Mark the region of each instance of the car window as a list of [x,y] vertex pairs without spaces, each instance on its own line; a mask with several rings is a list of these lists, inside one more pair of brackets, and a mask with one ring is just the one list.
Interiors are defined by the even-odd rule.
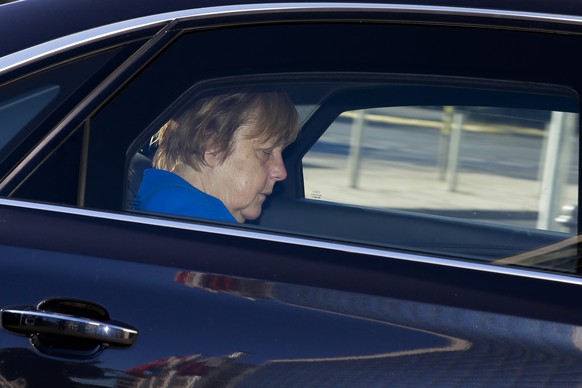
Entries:
[[[82,206],[82,196],[83,168],[85,157],[83,150],[86,145],[85,126],[80,124],[84,118],[74,117],[71,124],[64,126],[64,118],[118,66],[133,52],[139,43],[134,41],[129,45],[109,48],[65,60],[63,55],[58,63],[47,66],[44,60],[42,68],[33,70],[31,65],[23,69],[16,69],[17,74],[14,79],[0,86],[0,174],[6,177],[0,184],[0,193],[13,198]],[[2,79],[8,79],[12,73],[5,73]],[[46,146],[33,149],[43,142]],[[32,72],[21,76],[22,71]],[[60,124],[62,126],[58,131],[54,131]]]
[[[86,207],[198,222],[218,224],[400,252],[511,265],[525,262],[521,256],[567,242],[577,234],[578,178],[578,99],[575,83],[563,81],[574,74],[574,66],[568,63],[559,70],[554,62],[540,62],[540,69],[529,67],[523,72],[516,72],[517,66],[490,66],[491,57],[503,54],[511,64],[535,61],[540,50],[556,54],[571,44],[569,36],[468,29],[461,36],[454,28],[384,24],[277,23],[228,28],[198,29],[184,32],[157,55],[93,116],[88,124],[86,185],[83,189]],[[258,86],[282,89],[293,102],[301,123],[300,135],[281,152],[287,176],[260,193],[265,197],[259,217],[238,223],[135,209],[144,170],[151,169],[161,128],[167,127],[186,102],[222,88]],[[557,248],[561,253],[550,262],[535,258],[533,267],[575,273],[578,265],[569,248]],[[379,55],[380,36],[406,36],[411,39],[391,41],[392,51]],[[441,54],[436,43],[446,41],[451,52],[463,52],[463,61]],[[494,37],[515,43],[520,54],[491,45]],[[357,45],[357,55],[347,56],[330,41]],[[240,47],[231,39],[234,33],[239,41],[257,43]]]
[[[388,248],[493,262],[530,252],[574,238],[577,234],[578,180],[578,118],[576,96],[566,88],[539,86],[543,92],[517,83],[484,89],[474,87],[475,81],[448,79],[449,86],[443,86],[437,77],[424,85],[396,78],[366,77],[354,82],[352,75],[343,82],[308,80],[262,79],[261,85],[277,85],[291,97],[302,123],[301,136],[286,149],[285,162],[289,177],[275,185],[260,217],[247,221],[246,226]],[[207,94],[225,80],[195,86],[148,127],[129,152],[127,209],[144,213],[135,202],[145,169],[152,168],[159,132],[188,102]],[[535,266],[573,272],[577,263],[569,256],[549,263],[539,260]],[[401,100],[429,103],[424,105],[401,105]],[[187,214],[173,213],[166,216],[188,219]],[[257,83],[246,83],[240,78],[241,87],[251,87]],[[473,101],[475,105],[458,105],[458,101]],[[456,104],[437,105],[437,101]]]
[[60,86],[55,84],[50,84],[34,90],[25,92],[0,104],[0,122],[3,129],[0,135],[0,149],[6,145],[16,134],[58,96],[60,90]]
[[305,198],[377,209],[389,209],[505,225],[563,232],[573,235],[577,230],[576,210],[578,206],[578,114],[549,110],[470,106],[403,106],[399,107],[382,107],[343,112],[331,125],[303,158],[303,172],[305,179]]
[[3,151],[10,146],[14,147],[28,135],[45,119],[55,112],[55,109],[74,93],[92,75],[114,57],[120,50],[115,48],[101,53],[59,65],[7,84],[0,87],[0,147],[1,155],[5,158],[8,153]]

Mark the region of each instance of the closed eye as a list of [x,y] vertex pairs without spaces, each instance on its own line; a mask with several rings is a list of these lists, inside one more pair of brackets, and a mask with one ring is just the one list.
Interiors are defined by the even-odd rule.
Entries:
[[260,150],[259,151],[259,158],[264,162],[268,161],[273,155],[274,153],[275,152],[271,149],[262,149]]

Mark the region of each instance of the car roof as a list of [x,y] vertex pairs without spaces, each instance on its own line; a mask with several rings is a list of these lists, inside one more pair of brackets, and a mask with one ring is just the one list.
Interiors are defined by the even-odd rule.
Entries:
[[235,0],[122,0],[79,1],[75,0],[0,0],[0,34],[3,38],[0,47],[0,57],[44,42],[93,28],[132,19],[182,10],[236,5],[265,4],[299,4],[306,3],[321,4],[404,4],[408,7],[423,6],[448,7],[542,13],[577,16],[582,16],[582,3],[578,0],[424,0],[407,1],[399,0],[359,1],[312,2],[303,0],[291,1],[273,0],[269,1]]

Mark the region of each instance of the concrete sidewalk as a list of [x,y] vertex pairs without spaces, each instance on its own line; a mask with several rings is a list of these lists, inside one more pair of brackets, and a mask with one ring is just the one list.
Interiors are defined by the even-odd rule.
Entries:
[[[349,187],[349,176],[347,168],[324,157],[310,157],[309,161],[310,167],[304,169],[306,197],[316,199],[348,204],[380,208],[401,209],[433,214],[464,214],[471,219],[487,219],[496,212],[512,212],[505,217],[498,213],[498,218],[510,218],[499,222],[534,227],[538,216],[533,221],[531,214],[538,214],[540,186],[539,182],[497,176],[472,173],[460,173],[458,189],[453,192],[449,191],[446,182],[438,179],[438,172],[434,169],[410,166],[402,166],[374,161],[364,161],[358,188]],[[577,203],[577,186],[569,185],[564,203]],[[513,223],[510,219],[516,218]]]
[[[541,184],[539,180],[521,179],[515,177],[471,171],[460,169],[457,176],[458,182],[455,190],[451,191],[447,182],[439,178],[438,166],[417,165],[405,161],[364,158],[361,165],[357,188],[351,187],[347,156],[322,152],[310,152],[304,161],[305,197],[309,198],[368,207],[398,209],[434,214],[449,215],[478,220],[485,220],[503,224],[536,227],[540,204]],[[432,120],[406,117],[371,116],[372,120],[383,120],[392,124],[428,127],[438,130],[442,124],[431,117]],[[577,183],[565,186],[561,205],[577,203],[578,191]],[[527,135],[544,136],[542,131],[530,128],[504,128],[503,131],[513,132],[518,131]],[[470,130],[500,130],[490,126],[474,125]],[[552,229],[563,230],[557,223]],[[411,114],[418,116],[418,111]]]

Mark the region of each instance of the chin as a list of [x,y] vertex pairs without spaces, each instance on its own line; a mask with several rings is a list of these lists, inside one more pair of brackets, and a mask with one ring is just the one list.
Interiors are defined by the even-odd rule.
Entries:
[[244,220],[250,221],[254,220],[260,217],[261,213],[261,212],[260,208],[258,211],[253,212],[249,214],[243,214],[243,217],[246,219]]

